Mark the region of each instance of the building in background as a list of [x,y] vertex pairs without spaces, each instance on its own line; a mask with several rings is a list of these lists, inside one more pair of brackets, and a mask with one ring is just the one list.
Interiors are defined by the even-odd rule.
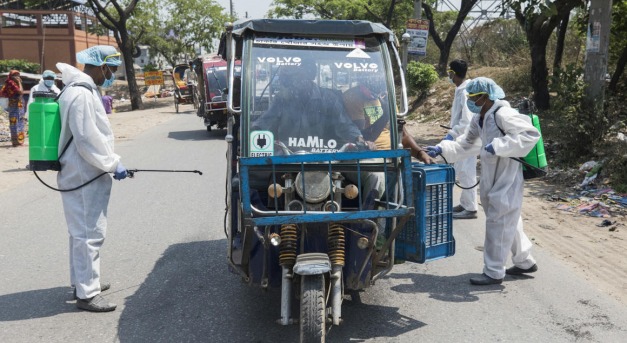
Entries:
[[[56,1],[52,0],[44,3],[36,9],[25,9],[24,1],[5,1],[0,8],[0,59],[21,59],[40,64],[41,71],[48,69],[56,71],[56,62],[64,62],[82,69],[82,65],[78,64],[76,60],[76,53],[82,50],[95,45],[111,45],[117,47],[117,43],[111,33],[101,25],[95,17],[88,15],[91,11],[87,7],[77,5],[71,1]],[[118,76],[123,77],[125,68],[120,66]]]

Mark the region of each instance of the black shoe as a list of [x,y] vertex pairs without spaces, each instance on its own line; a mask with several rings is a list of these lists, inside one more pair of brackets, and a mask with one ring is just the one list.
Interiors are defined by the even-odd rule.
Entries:
[[461,212],[465,210],[461,205],[456,205],[458,206],[454,206],[452,212],[453,210],[453,213]]
[[111,303],[107,302],[105,298],[99,294],[89,299],[78,299],[76,304],[77,308],[88,311],[93,312],[107,312],[114,311],[118,305]]
[[[101,283],[101,292],[103,292],[109,289],[110,289],[111,285],[110,283]],[[79,299],[77,295],[76,288],[74,288],[73,293],[73,298],[74,300],[78,300]]]
[[506,270],[506,274],[509,275],[519,275],[536,272],[538,269],[536,264],[535,264],[528,269],[524,269],[514,266],[507,269]]
[[488,285],[501,284],[503,280],[504,279],[494,279],[488,276],[485,273],[481,275],[481,276],[473,278],[470,279],[470,283],[474,285]]
[[463,210],[459,212],[454,212],[452,215],[453,219],[473,219],[477,218],[477,211],[473,211]]

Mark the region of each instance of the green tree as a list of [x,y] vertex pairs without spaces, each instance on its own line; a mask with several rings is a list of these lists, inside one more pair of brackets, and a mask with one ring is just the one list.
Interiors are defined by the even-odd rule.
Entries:
[[627,13],[627,2],[623,1],[614,1],[612,9],[612,23],[610,41],[610,63],[615,62],[616,65],[608,88],[611,92],[616,92],[618,83],[625,70],[625,66],[627,65],[627,41],[625,38],[627,35]]
[[[442,31],[436,30],[437,25],[435,19],[432,6],[429,2],[433,3],[436,1],[423,1],[422,8],[424,10],[426,18],[430,20],[429,29],[429,33],[435,44],[439,47],[440,53],[437,69],[442,76],[446,75],[447,66],[452,45],[459,32],[461,26],[472,8],[479,0],[461,0],[460,8],[455,19],[450,27],[447,31]],[[443,40],[440,32],[445,35]]]
[[546,56],[548,42],[553,32],[562,19],[569,14],[575,8],[584,4],[584,0],[503,0],[504,9],[510,8],[514,10],[516,19],[525,31],[530,50],[531,58],[531,80],[534,91],[534,100],[538,109],[544,110],[550,107],[548,83],[548,70]]
[[404,27],[406,19],[412,14],[413,4],[413,0],[402,0],[398,1],[392,0],[274,0],[273,7],[268,13],[270,17],[277,18],[291,18],[300,19],[310,17],[325,19],[348,20],[365,20],[382,23],[390,29]]
[[[405,30],[406,20],[413,15],[414,0],[274,0],[274,6],[268,14],[272,17],[304,18],[310,16],[323,19],[366,20],[383,23],[387,27],[393,30],[398,34]],[[442,75],[445,75],[452,44],[469,12],[479,0],[462,0],[460,10],[449,25],[441,25],[438,21],[438,13],[434,13],[432,6],[437,2],[434,0],[423,0],[422,5],[426,18],[430,20],[429,32],[431,37],[440,51],[438,69]],[[446,20],[453,15],[445,16]],[[446,35],[443,39],[440,32]]]
[[137,6],[138,0],[110,0],[103,2],[96,0],[88,0],[88,5],[93,11],[98,20],[103,26],[112,31],[123,57],[131,101],[131,110],[143,109],[143,105],[140,92],[137,85],[135,73],[133,66],[134,64],[132,55],[136,45],[135,39],[128,30],[127,24]]
[[[138,43],[148,45],[151,55],[160,54],[172,65],[194,58],[198,49],[213,51],[213,40],[218,38],[223,29],[228,17],[224,9],[213,0],[189,0],[185,1],[167,0],[143,0],[138,7],[136,15],[130,23],[132,31],[142,33]],[[157,7],[160,11],[154,11]]]

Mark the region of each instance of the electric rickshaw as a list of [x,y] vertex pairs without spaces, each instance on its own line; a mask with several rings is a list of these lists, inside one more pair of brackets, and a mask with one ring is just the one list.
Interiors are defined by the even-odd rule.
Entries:
[[[216,55],[202,61],[202,68],[198,74],[199,84],[203,86],[200,92],[200,105],[197,112],[198,116],[203,118],[207,131],[211,131],[213,125],[218,129],[226,128],[227,124],[227,114],[226,101],[227,99],[225,91],[227,88],[227,63],[220,56]],[[235,75],[239,75],[240,70],[239,61],[235,65]]]
[[199,99],[198,94],[195,74],[188,64],[180,64],[173,67],[172,75],[174,86],[174,101],[176,112],[179,113],[179,104],[193,104],[196,110],[199,106]]
[[[280,325],[299,324],[301,341],[324,342],[328,327],[342,323],[342,304],[345,292],[364,290],[391,271],[396,261],[424,262],[453,255],[455,243],[452,233],[452,188],[455,179],[452,166],[412,163],[410,153],[400,146],[403,120],[408,108],[405,83],[393,33],[382,25],[364,21],[298,20],[240,20],[227,27],[222,43],[226,48],[228,90],[226,203],[225,228],[229,269],[240,276],[244,282],[264,288],[277,287],[281,292],[280,315],[277,321]],[[306,98],[297,98],[293,90],[306,85],[310,91]],[[241,61],[241,74],[235,74],[236,61]]]

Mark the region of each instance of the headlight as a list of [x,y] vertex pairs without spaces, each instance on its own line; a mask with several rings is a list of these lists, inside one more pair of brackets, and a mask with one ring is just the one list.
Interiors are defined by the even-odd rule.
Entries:
[[294,184],[298,195],[306,201],[312,203],[317,203],[327,199],[331,191],[330,178],[327,172],[318,171],[320,172],[310,172],[298,173],[295,179]]

